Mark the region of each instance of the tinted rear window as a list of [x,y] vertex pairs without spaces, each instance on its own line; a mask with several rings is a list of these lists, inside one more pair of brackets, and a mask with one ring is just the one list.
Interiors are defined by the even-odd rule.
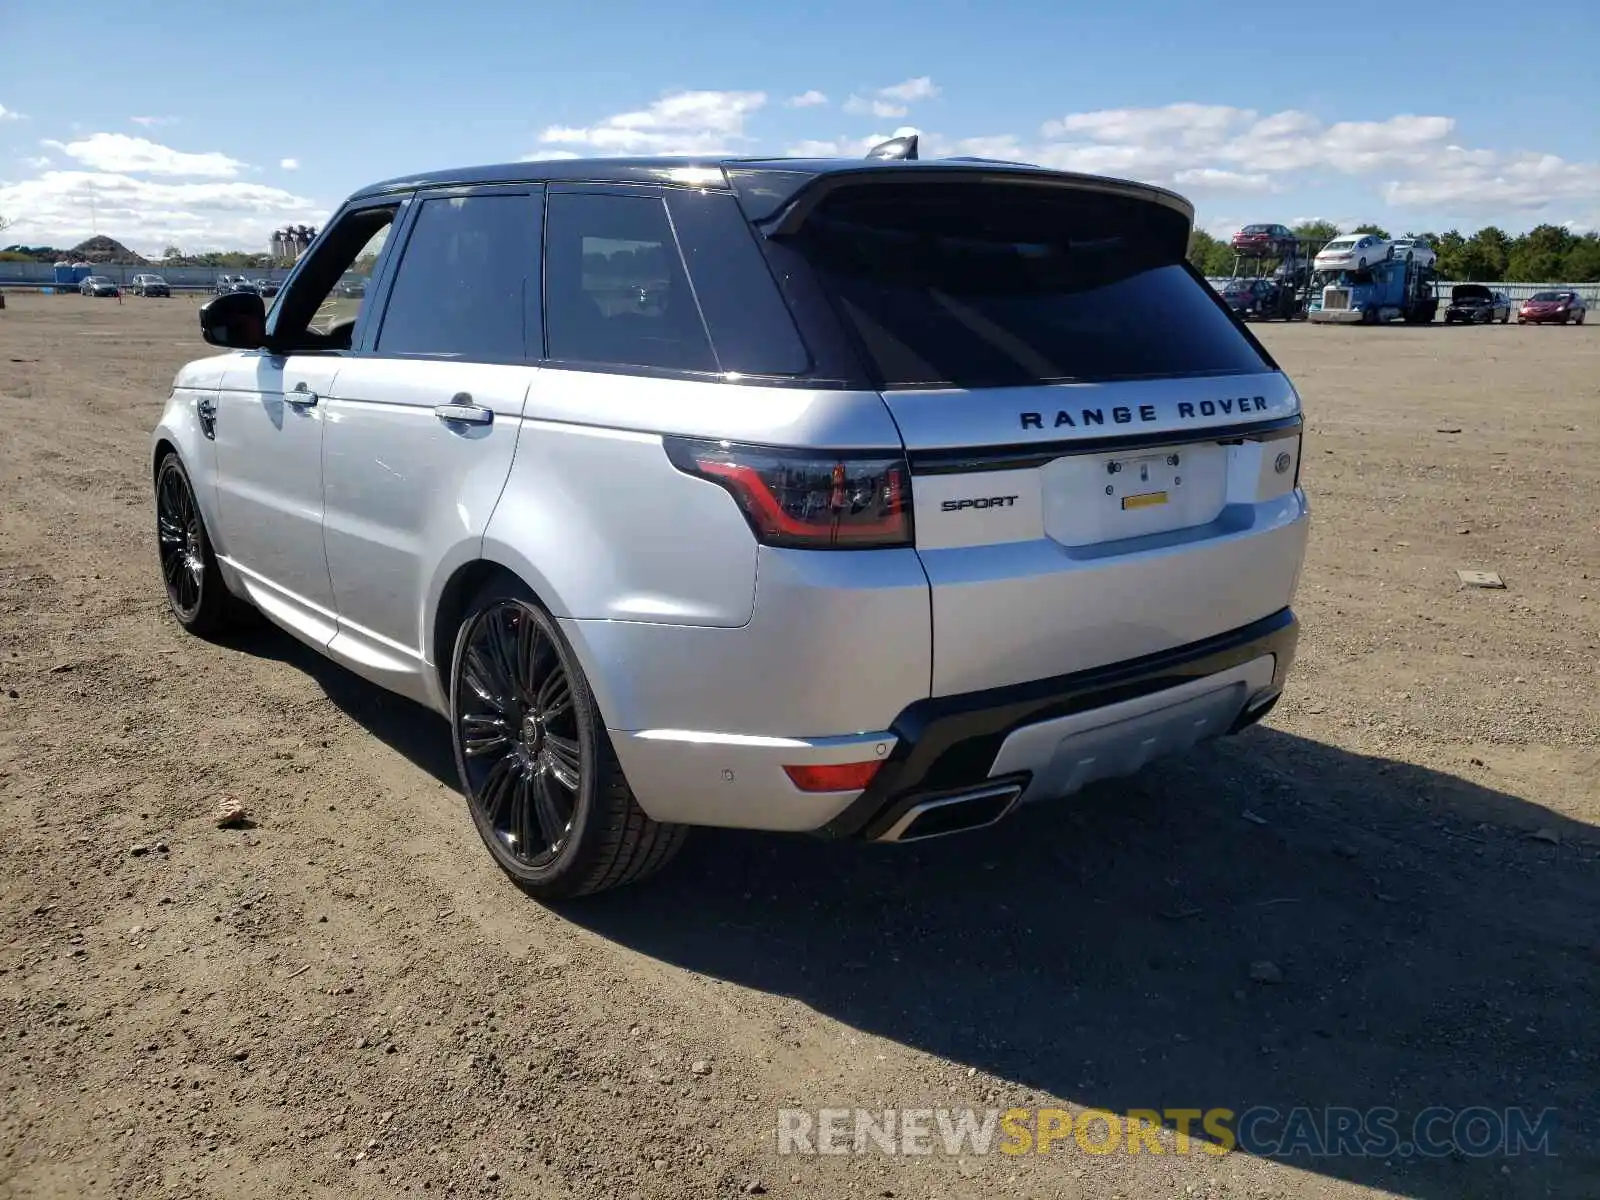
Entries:
[[951,386],[970,387],[1263,372],[1271,369],[1208,287],[1183,262],[1189,225],[1181,215],[1150,201],[1091,193],[992,184],[884,185],[843,189],[812,213],[796,237],[883,387]]

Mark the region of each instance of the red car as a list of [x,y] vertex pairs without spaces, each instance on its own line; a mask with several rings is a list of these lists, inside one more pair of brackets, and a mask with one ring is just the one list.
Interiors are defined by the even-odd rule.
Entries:
[[1293,231],[1280,224],[1249,224],[1233,236],[1232,248],[1241,253],[1272,257],[1293,253],[1297,243]]
[[1568,323],[1583,324],[1586,313],[1586,302],[1576,291],[1540,291],[1522,303],[1517,316],[1517,324],[1534,323]]

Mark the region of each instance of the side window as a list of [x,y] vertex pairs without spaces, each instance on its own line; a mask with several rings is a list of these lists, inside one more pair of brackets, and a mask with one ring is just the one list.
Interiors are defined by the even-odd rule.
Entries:
[[378,353],[426,355],[472,359],[519,359],[527,357],[525,312],[530,280],[536,280],[537,205],[529,195],[492,195],[431,198],[423,201],[401,255],[375,347]]
[[316,333],[326,335],[343,325],[352,325],[363,307],[367,284],[392,227],[392,213],[359,247],[351,262],[319,305],[309,321],[309,328]]
[[554,360],[715,372],[717,364],[663,201],[659,197],[554,192],[547,197],[544,295],[549,358]]
[[[366,289],[357,272],[363,268],[370,273],[384,246],[398,210],[394,205],[348,210],[332,224],[306,260],[296,270],[291,284],[278,298],[269,315],[268,326],[278,347],[286,352],[346,351],[352,344],[356,322],[362,310]],[[221,293],[232,288],[232,277],[224,275],[217,280],[216,290]]]

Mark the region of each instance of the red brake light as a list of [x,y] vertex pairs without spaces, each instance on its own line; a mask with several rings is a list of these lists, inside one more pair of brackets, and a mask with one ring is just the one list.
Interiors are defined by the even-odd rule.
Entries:
[[807,792],[857,791],[866,788],[881,766],[882,760],[856,763],[812,765],[785,765],[784,770],[796,787]]
[[667,437],[665,444],[669,458],[680,471],[712,481],[726,489],[737,501],[758,540],[768,545],[818,549],[884,548],[912,545],[909,469],[903,457],[884,455],[836,455]]

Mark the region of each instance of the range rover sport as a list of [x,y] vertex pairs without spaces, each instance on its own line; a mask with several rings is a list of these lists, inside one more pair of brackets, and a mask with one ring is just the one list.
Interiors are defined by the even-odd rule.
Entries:
[[[1294,597],[1307,533],[1298,395],[1268,354],[1184,260],[1193,211],[1183,198],[1151,186],[978,160],[725,160],[562,160],[417,174],[360,190],[317,237],[269,308],[249,291],[216,297],[200,312],[203,338],[224,351],[181,368],[151,446],[161,572],[178,622],[205,636],[251,607],[340,665],[446,716],[469,813],[498,864],[537,898],[578,896],[644,876],[671,857],[691,825],[719,825],[901,842],[967,830],[1259,720],[1277,699],[1295,651]],[[352,270],[369,281],[359,298],[338,287]]]

